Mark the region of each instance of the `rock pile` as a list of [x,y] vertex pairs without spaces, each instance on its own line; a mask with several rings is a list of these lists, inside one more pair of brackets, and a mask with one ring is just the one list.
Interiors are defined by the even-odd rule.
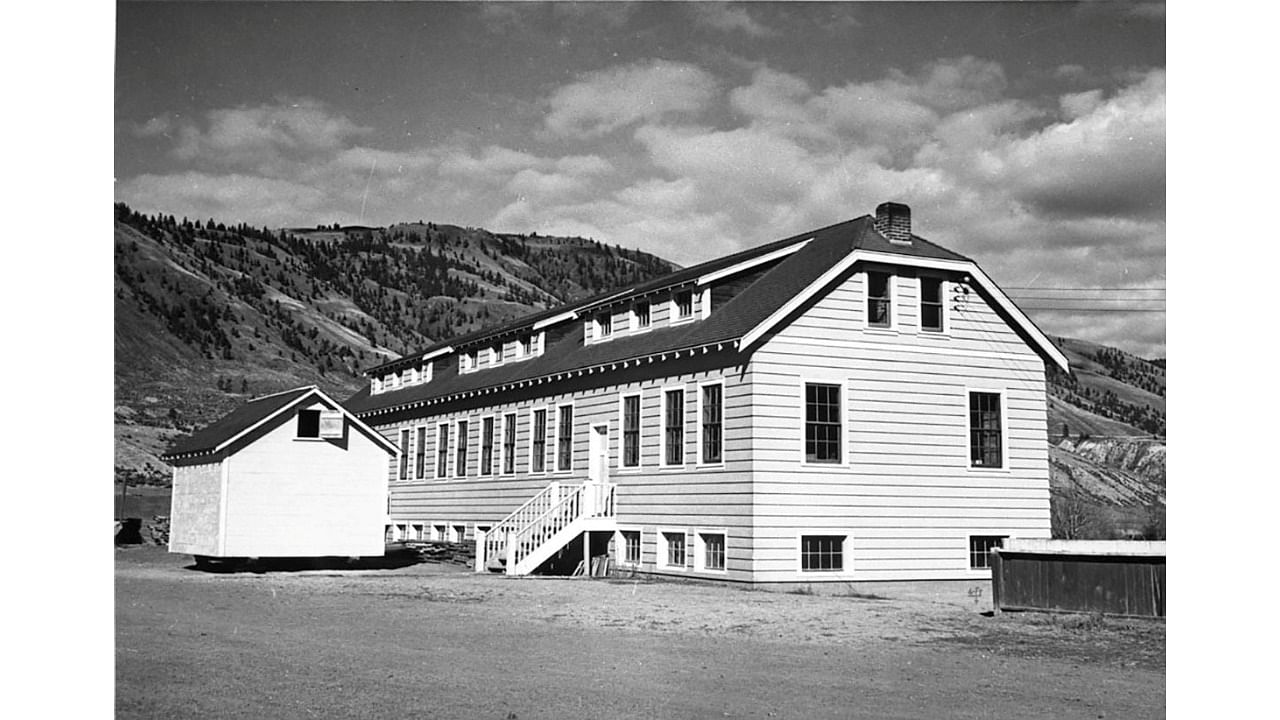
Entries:
[[152,521],[146,525],[146,533],[151,543],[158,546],[168,546],[170,526],[170,521],[168,517],[158,515],[153,517]]

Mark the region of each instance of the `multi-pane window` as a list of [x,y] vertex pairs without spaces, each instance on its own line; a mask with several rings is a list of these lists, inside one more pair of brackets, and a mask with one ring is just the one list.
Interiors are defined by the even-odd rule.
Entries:
[[531,335],[525,335],[518,338],[519,354],[522,357],[529,357],[532,353],[532,346],[533,340]]
[[543,472],[546,468],[546,436],[547,412],[544,408],[533,411],[532,427],[531,458],[531,472]]
[[943,329],[943,307],[942,280],[938,278],[922,277],[920,281],[920,314],[921,330],[940,333]]
[[725,570],[725,535],[721,533],[703,533],[701,537],[703,548],[703,568],[707,570]]
[[641,556],[641,535],[640,531],[621,531],[623,545],[622,562],[632,565],[639,565]]
[[503,350],[502,343],[495,343],[489,347],[489,364],[493,366],[502,364]]
[[722,444],[723,408],[722,403],[723,389],[721,384],[711,384],[702,387],[701,422],[701,450],[703,463],[720,463],[722,459]]
[[970,459],[972,467],[995,468],[1002,468],[1002,452],[1001,399],[999,393],[989,392],[969,392]]
[[682,320],[693,317],[693,293],[689,290],[677,292],[675,298],[676,320]]
[[664,446],[665,450],[664,463],[668,465],[679,465],[684,463],[684,389],[675,389],[664,392]]
[[467,468],[469,437],[469,422],[461,419],[458,423],[456,449],[455,475],[459,477],[465,477],[467,474]]
[[685,536],[684,532],[663,532],[666,548],[666,564],[669,566],[676,566],[681,567],[685,566],[686,560],[686,553]]
[[569,405],[558,406],[557,455],[557,470],[563,471],[572,470],[573,414],[573,406]]
[[630,395],[623,398],[622,438],[623,442],[622,463],[623,467],[638,467],[640,463],[640,395]]
[[415,479],[423,479],[425,476],[426,445],[427,429],[424,425],[417,428],[416,436],[415,475]]
[[1003,540],[1008,536],[969,536],[969,566],[973,569],[991,568],[989,552],[994,548],[1002,547]]
[[515,469],[516,435],[516,422],[517,418],[515,413],[507,413],[504,418],[504,434],[502,454],[503,467],[502,472],[506,474],[514,473]]
[[801,539],[801,571],[838,571],[843,569],[843,552],[844,536],[834,535],[803,535]]
[[436,452],[437,466],[436,474],[437,478],[444,478],[448,475],[447,471],[450,436],[450,428],[448,424],[439,424],[438,429],[437,448]]
[[876,272],[867,272],[867,309],[868,325],[875,327],[891,327],[891,302],[890,281],[891,277],[888,273]]
[[634,317],[636,322],[635,329],[642,329],[650,327],[651,319],[651,310],[649,301],[636,302],[633,308]]
[[840,386],[835,384],[805,383],[805,461],[811,463],[841,463],[841,415]]
[[598,331],[598,338],[604,338],[608,337],[612,334],[613,324],[613,315],[609,312],[605,312],[599,314],[596,318],[596,327]]
[[400,452],[398,472],[398,476],[400,480],[406,480],[408,477],[410,446],[410,430],[406,428],[400,431]]
[[492,475],[493,467],[494,439],[495,422],[493,417],[486,417],[482,419],[482,426],[481,439],[482,443],[481,452],[481,464],[480,475]]

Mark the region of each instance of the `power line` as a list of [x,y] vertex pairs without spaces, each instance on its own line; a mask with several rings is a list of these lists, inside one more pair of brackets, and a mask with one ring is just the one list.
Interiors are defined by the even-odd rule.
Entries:
[[1066,291],[1099,291],[1103,292],[1120,291],[1165,291],[1166,287],[1152,287],[1148,288],[1140,287],[1060,287],[1026,286],[1001,286],[1005,290]]
[[1106,312],[1129,313],[1163,313],[1168,312],[1164,309],[1148,308],[1078,308],[1056,307],[1024,307],[1023,309],[1029,311],[1072,312]]

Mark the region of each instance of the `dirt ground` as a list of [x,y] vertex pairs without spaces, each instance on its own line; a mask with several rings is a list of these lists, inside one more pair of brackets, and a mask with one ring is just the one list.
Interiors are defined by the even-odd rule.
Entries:
[[985,616],[990,600],[908,586],[886,586],[875,598],[760,591],[698,583],[479,576],[453,565],[419,564],[394,569],[277,571],[212,574],[194,570],[190,558],[152,547],[116,550],[116,710],[119,717],[404,717],[521,719],[554,718],[1153,718],[1165,716],[1165,624],[1157,621],[1017,613]]

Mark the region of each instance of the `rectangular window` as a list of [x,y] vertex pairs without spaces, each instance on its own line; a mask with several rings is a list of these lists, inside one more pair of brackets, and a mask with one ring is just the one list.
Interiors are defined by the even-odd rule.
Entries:
[[989,554],[992,549],[1001,547],[1007,536],[969,536],[969,564],[971,569],[981,569],[991,567]]
[[448,474],[447,470],[450,438],[450,428],[448,424],[441,423],[438,427],[438,433],[436,453],[437,465],[436,477],[439,479],[447,478]]
[[890,275],[882,272],[867,272],[867,302],[868,324],[873,327],[891,327],[891,306]]
[[702,455],[701,462],[710,464],[722,462],[722,427],[723,421],[722,394],[723,386],[719,384],[709,384],[702,387],[701,406],[701,449]]
[[841,463],[841,415],[840,386],[832,384],[805,383],[805,461],[809,463]]
[[624,467],[638,467],[640,463],[640,395],[630,395],[623,398],[623,411],[622,430],[623,442],[622,463]]
[[573,405],[560,405],[558,409],[557,454],[557,471],[567,471],[572,469],[573,417]]
[[684,532],[662,532],[666,547],[666,565],[673,567],[684,567],[686,563],[686,555],[685,536]]
[[611,313],[607,312],[598,315],[596,319],[597,339],[609,337],[612,334],[613,318]]
[[398,472],[399,480],[406,480],[408,477],[410,446],[410,430],[406,428],[400,431],[400,452]]
[[1002,468],[1002,451],[1001,400],[999,392],[969,392],[970,459],[972,467],[995,468]]
[[504,435],[502,455],[503,467],[502,473],[509,474],[515,473],[516,434],[516,422],[517,418],[515,413],[507,413],[504,418]]
[[546,461],[546,436],[547,412],[544,408],[533,411],[533,417],[531,434],[532,438],[531,449],[531,472],[544,472]]
[[922,330],[932,332],[943,332],[943,309],[942,280],[937,278],[920,277],[920,321]]
[[801,571],[838,571],[843,570],[843,550],[844,536],[834,535],[806,535],[801,537]]
[[464,541],[466,536],[466,525],[454,525],[452,528],[452,542],[460,543]]
[[417,428],[416,435],[415,479],[422,479],[425,477],[426,447],[427,429],[424,425]]
[[469,439],[469,422],[461,419],[457,424],[456,458],[455,465],[455,476],[464,478],[467,474],[468,447]]
[[640,531],[621,531],[623,542],[622,562],[631,565],[639,565],[641,554],[641,535]]
[[679,389],[665,391],[664,396],[664,464],[669,465],[681,465],[684,461],[684,390]]
[[649,301],[636,302],[633,308],[633,316],[635,319],[635,325],[633,329],[645,329],[650,327],[651,319],[651,310]]
[[321,410],[299,410],[297,417],[296,437],[301,438],[320,438],[320,426]]
[[481,466],[480,475],[490,475],[493,471],[494,438],[495,424],[493,417],[485,417],[482,421],[482,445]]
[[693,317],[693,295],[691,290],[686,290],[676,293],[675,298],[675,311],[674,315],[676,320],[685,320]]
[[518,342],[518,355],[521,357],[528,357],[532,355],[532,337],[527,335],[519,337]]
[[447,536],[448,530],[446,525],[435,525],[433,528],[434,539],[440,542],[447,541],[448,537]]
[[503,351],[502,343],[495,343],[489,347],[489,362],[490,366],[500,365],[502,363]]
[[703,570],[725,570],[725,535],[718,533],[704,533],[700,535],[703,547]]

